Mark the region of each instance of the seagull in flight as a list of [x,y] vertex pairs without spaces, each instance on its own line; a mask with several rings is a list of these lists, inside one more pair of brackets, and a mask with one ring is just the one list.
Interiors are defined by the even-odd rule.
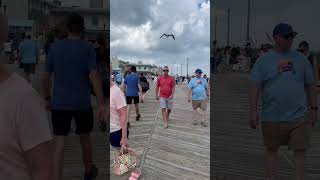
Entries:
[[161,37],[166,36],[167,38],[171,36],[175,41],[175,38],[173,34],[167,35],[168,34],[164,34],[159,38],[163,38]]

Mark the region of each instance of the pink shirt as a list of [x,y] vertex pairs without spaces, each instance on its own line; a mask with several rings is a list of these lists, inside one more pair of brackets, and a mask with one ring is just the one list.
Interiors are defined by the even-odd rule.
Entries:
[[118,86],[114,85],[112,85],[112,86],[110,89],[110,133],[117,131],[121,129],[120,123],[120,119],[119,115],[118,110],[126,106],[127,106],[126,101],[124,94]]
[[26,160],[25,151],[30,150],[44,142],[51,140],[52,136],[49,128],[48,113],[45,108],[44,102],[26,81],[16,74],[12,74],[10,78],[4,82],[0,82],[0,179],[13,180],[31,180],[30,169]]
[[158,80],[157,81],[157,87],[160,87],[160,97],[165,98],[169,98],[172,93],[172,90],[175,85],[175,81],[173,77],[169,76],[160,76]]

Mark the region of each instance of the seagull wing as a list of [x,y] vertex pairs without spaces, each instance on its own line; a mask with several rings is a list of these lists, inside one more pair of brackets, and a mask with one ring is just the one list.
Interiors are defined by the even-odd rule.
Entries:
[[175,38],[173,34],[170,34],[172,35],[168,35],[171,36],[175,41]]
[[164,34],[162,35],[161,36],[160,38],[161,38],[166,34]]

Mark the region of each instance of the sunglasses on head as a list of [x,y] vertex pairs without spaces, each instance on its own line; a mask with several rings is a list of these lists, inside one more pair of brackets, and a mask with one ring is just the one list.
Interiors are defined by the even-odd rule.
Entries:
[[283,37],[283,38],[288,39],[293,38],[291,39],[295,38],[295,35],[291,33],[289,34],[288,34],[284,36]]

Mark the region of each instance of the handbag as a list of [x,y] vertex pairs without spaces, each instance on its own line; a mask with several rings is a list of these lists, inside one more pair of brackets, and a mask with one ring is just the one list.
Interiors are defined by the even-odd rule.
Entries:
[[133,149],[129,148],[128,149],[126,154],[125,152],[124,154],[123,149],[122,147],[119,153],[115,155],[114,160],[113,167],[113,171],[116,175],[120,175],[119,176],[124,174],[130,170],[136,167],[137,165],[137,155]]

